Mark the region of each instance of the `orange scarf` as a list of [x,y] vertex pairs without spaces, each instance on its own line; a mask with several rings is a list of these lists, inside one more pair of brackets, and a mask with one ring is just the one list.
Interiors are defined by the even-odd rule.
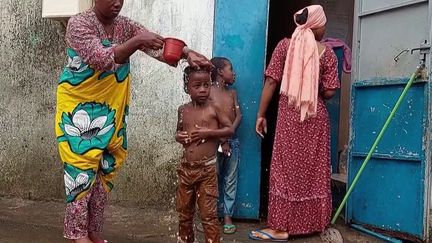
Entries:
[[[294,105],[300,112],[300,122],[308,118],[316,115],[318,99],[319,79],[319,58],[318,47],[312,29],[323,27],[326,23],[326,17],[323,8],[319,5],[312,5],[308,7],[308,17],[307,22],[303,25],[297,24],[297,27],[291,38],[286,58],[281,86],[281,93],[287,96],[289,100],[289,104]],[[301,14],[304,8],[294,15],[294,20],[296,15]]]

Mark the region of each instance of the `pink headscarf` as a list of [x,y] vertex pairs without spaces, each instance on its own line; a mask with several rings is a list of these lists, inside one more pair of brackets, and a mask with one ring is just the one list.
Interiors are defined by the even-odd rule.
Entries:
[[[302,25],[297,24],[297,27],[291,38],[287,54],[281,86],[281,94],[287,95],[290,104],[295,106],[300,112],[300,122],[308,118],[316,115],[318,99],[319,65],[319,58],[318,47],[312,29],[323,27],[326,23],[327,19],[322,6],[318,5],[312,5],[308,7],[308,17],[306,23]],[[294,21],[296,16],[302,13],[303,9],[294,14]]]

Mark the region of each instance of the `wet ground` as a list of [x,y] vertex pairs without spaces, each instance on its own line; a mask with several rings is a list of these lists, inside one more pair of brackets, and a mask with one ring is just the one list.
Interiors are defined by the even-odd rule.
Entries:
[[[68,242],[62,238],[62,225],[64,204],[57,202],[38,202],[26,200],[0,197],[0,243],[33,243]],[[164,211],[147,208],[143,209],[137,208],[128,208],[117,206],[111,206],[106,210],[105,238],[112,243],[133,243],[137,242],[160,243],[176,242],[177,222],[177,218],[174,211]],[[238,233],[228,236],[223,234],[223,242],[234,242],[238,243],[247,242],[255,242],[248,239],[248,232],[252,229],[263,227],[265,223],[259,222],[237,222],[238,228]],[[349,243],[354,242],[358,243],[381,242],[376,239],[359,233],[341,224],[335,226],[341,231],[345,242]],[[322,242],[318,236],[313,236],[293,239],[289,242]],[[203,242],[201,233],[198,233],[198,242]]]

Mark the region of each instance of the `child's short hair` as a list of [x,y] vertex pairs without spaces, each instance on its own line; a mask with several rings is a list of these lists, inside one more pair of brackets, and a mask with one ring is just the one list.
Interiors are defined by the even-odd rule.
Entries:
[[187,83],[188,85],[190,75],[193,73],[201,72],[210,74],[210,72],[208,70],[200,68],[195,68],[191,66],[187,66],[184,70],[183,72],[184,90],[187,94],[188,93],[187,88]]
[[228,58],[224,57],[215,57],[210,60],[214,67],[212,70],[211,74],[211,78],[213,82],[216,81],[217,75],[218,75],[218,71],[219,69],[223,69],[227,64],[228,63],[230,63],[230,61]]

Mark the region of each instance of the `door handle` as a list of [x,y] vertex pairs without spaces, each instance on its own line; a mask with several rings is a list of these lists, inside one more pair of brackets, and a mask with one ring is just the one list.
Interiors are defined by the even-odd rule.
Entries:
[[399,61],[397,60],[399,60],[401,55],[407,52],[410,52],[410,49],[407,49],[403,50],[394,57],[394,61],[397,62]]

